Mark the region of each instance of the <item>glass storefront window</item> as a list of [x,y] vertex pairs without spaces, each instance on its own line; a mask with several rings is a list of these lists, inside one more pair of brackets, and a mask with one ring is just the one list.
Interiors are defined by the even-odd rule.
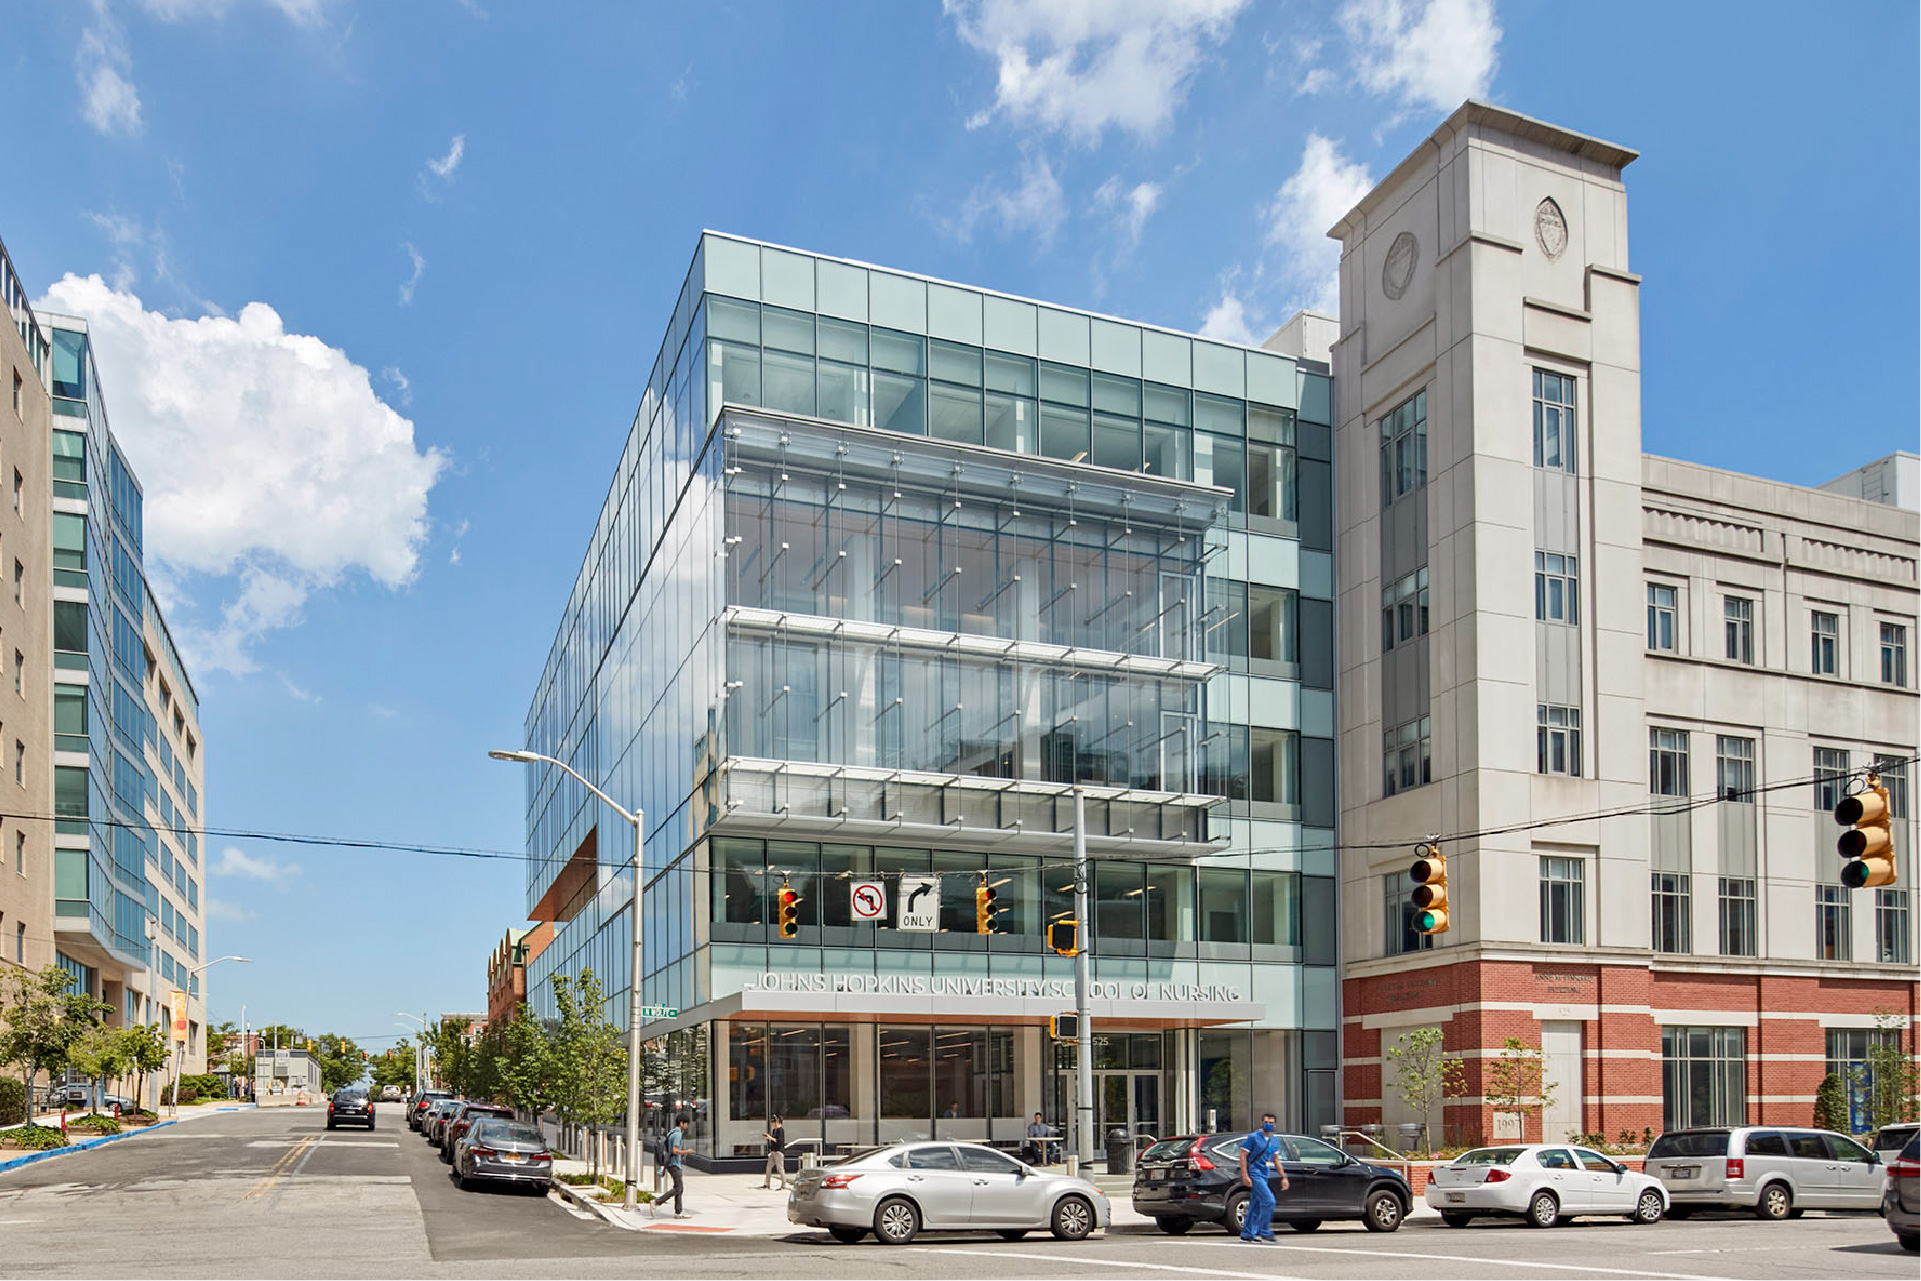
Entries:
[[1195,875],[1192,868],[1147,863],[1145,871],[1146,936],[1150,942],[1173,943],[1193,940]]
[[710,877],[713,889],[712,919],[715,924],[762,926],[765,921],[769,894],[766,888],[766,862],[763,847],[760,841],[717,838],[711,843]]
[[985,1139],[988,1112],[986,1093],[988,1059],[985,1030],[943,1028],[934,1030],[934,1099],[939,1109],[936,1133],[939,1138]]
[[931,1119],[934,1115],[931,1077],[933,1028],[884,1026],[878,1029],[879,1140],[883,1142],[931,1137]]
[[1203,868],[1197,874],[1199,891],[1198,912],[1201,942],[1243,944],[1249,942],[1247,872],[1238,870]]
[[1138,944],[1144,937],[1145,916],[1143,902],[1145,895],[1144,865],[1137,861],[1096,861],[1093,866],[1094,881],[1097,952],[1115,943],[1125,953],[1140,954]]

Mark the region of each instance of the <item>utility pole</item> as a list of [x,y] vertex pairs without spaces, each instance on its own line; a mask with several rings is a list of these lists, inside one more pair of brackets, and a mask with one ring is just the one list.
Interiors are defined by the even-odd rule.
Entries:
[[1090,951],[1094,932],[1089,910],[1089,870],[1086,841],[1085,796],[1082,787],[1076,786],[1073,791],[1073,841],[1075,914],[1080,924],[1079,948],[1075,957],[1075,1004],[1078,1028],[1076,1048],[1076,1145],[1078,1160],[1084,1171],[1095,1155],[1094,1116],[1094,1092],[1091,1062],[1092,1037],[1089,1013]]

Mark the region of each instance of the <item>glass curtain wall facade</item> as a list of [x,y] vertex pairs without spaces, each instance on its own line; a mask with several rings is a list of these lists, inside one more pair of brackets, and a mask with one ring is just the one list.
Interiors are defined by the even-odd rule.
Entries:
[[[702,238],[528,715],[526,740],[645,814],[643,1000],[682,1011],[651,1026],[703,1079],[649,1084],[698,1102],[696,1144],[704,1160],[749,1155],[771,1109],[786,1116],[790,1138],[837,1144],[936,1132],[1011,1141],[1037,1110],[1059,1127],[1072,1083],[1043,1034],[1046,1015],[1071,1006],[1072,962],[1044,948],[1044,924],[1071,906],[1072,792],[1086,796],[1094,981],[1141,1017],[1096,1019],[1101,1124],[1154,1132],[1274,1107],[1299,1127],[1334,1119],[1333,748],[1328,377],[1280,356],[709,233]],[[529,915],[556,922],[555,942],[529,967],[529,1003],[552,1016],[551,975],[591,968],[604,978],[610,1017],[624,1023],[628,985],[629,829],[558,770],[528,768]],[[933,930],[902,928],[902,892],[925,885],[939,903]],[[976,890],[994,890],[993,933],[976,933]],[[856,884],[884,890],[879,920],[857,909]],[[783,885],[800,895],[790,930],[775,907]]]
[[53,706],[55,850],[54,925],[59,954],[88,969],[98,995],[126,1022],[151,1022],[172,987],[188,991],[191,1029],[189,1063],[196,1061],[206,1001],[195,969],[204,959],[202,764],[197,697],[144,577],[142,488],[110,430],[101,385],[84,322],[51,316],[52,470],[48,504],[52,536],[53,664],[49,693]]

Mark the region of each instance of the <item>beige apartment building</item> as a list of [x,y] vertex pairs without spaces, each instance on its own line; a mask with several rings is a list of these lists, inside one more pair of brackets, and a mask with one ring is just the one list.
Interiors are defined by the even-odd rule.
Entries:
[[[1910,770],[1921,714],[1915,667],[1921,517],[1898,507],[1645,454],[1639,284],[1628,255],[1627,149],[1473,101],[1462,106],[1331,231],[1342,244],[1340,337],[1334,343],[1344,1100],[1348,1123],[1425,1121],[1458,1138],[1567,1135],[1709,1123],[1807,1122],[1821,1076],[1862,1059],[1874,1037],[1908,1037],[1917,1011]],[[1831,807],[1875,763],[1895,797],[1902,883],[1887,890],[1842,888]],[[1465,1093],[1425,1119],[1408,1114],[1383,1052],[1414,1028],[1436,1027],[1467,1068]],[[1482,1069],[1510,1035],[1543,1050],[1556,1099],[1537,1114],[1493,1116],[1483,1096]],[[1416,840],[1439,834],[1448,860],[1450,929],[1434,936],[1415,930],[1408,870]],[[1658,445],[1662,407],[1645,414]]]

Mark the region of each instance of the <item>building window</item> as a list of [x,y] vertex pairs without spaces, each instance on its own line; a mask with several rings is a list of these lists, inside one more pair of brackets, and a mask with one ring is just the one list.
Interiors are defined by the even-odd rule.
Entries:
[[20,923],[16,926],[15,937],[15,952],[14,959],[17,964],[24,964],[24,945],[26,934],[26,927],[24,923]]
[[1650,583],[1646,586],[1647,602],[1647,622],[1648,634],[1647,645],[1650,650],[1672,652],[1677,649],[1676,626],[1678,609],[1677,590],[1672,586]]
[[1745,597],[1724,596],[1725,657],[1729,660],[1750,665],[1754,663],[1753,626],[1753,600]]
[[1691,951],[1690,908],[1690,877],[1684,874],[1652,872],[1652,946],[1656,952],[1683,953]]
[[1816,747],[1813,752],[1814,790],[1813,798],[1814,808],[1818,811],[1831,813],[1847,794],[1847,785],[1850,769],[1850,755],[1848,750]]
[[1579,708],[1537,703],[1537,773],[1581,776],[1581,713]]
[[1754,789],[1754,739],[1729,736],[1716,736],[1717,795],[1725,801],[1750,800]]
[[1876,960],[1884,964],[1911,964],[1910,937],[1909,891],[1899,888],[1876,888],[1875,897]]
[[1815,899],[1816,959],[1827,961],[1847,961],[1852,959],[1851,936],[1852,931],[1851,904],[1848,890],[1839,885],[1817,884],[1814,888]]
[[16,740],[14,756],[14,772],[17,785],[24,786],[24,765],[26,750],[24,742]]
[[16,558],[14,562],[14,575],[13,588],[16,604],[22,604],[24,591],[24,564]]
[[1880,623],[1881,683],[1902,687],[1906,687],[1906,643],[1907,627],[1898,624]]
[[1425,785],[1431,781],[1431,718],[1424,717],[1384,732],[1384,796],[1390,796]]
[[1576,556],[1536,551],[1534,556],[1535,570],[1535,605],[1536,619],[1578,625],[1578,569]]
[[1748,878],[1720,877],[1719,882],[1719,912],[1720,954],[1725,956],[1748,957],[1757,955],[1755,880]]
[[1894,819],[1905,819],[1910,817],[1907,762],[1902,758],[1877,754],[1874,758],[1874,770],[1880,782],[1888,790],[1890,815]]
[[1381,420],[1381,484],[1382,506],[1386,507],[1396,498],[1425,485],[1427,477],[1426,410],[1426,393],[1423,389],[1398,406]]
[[26,846],[26,838],[24,832],[15,832],[15,868],[17,875],[25,876]]
[[1535,466],[1573,472],[1575,468],[1575,382],[1573,378],[1536,368],[1533,372],[1533,461]]
[[17,418],[24,418],[23,401],[23,388],[24,384],[22,376],[17,369],[12,372],[12,402],[13,410]]
[[1386,955],[1397,955],[1432,949],[1435,945],[1434,936],[1422,933],[1415,928],[1415,910],[1411,897],[1412,883],[1405,873],[1389,873],[1383,877],[1384,934]]
[[17,649],[14,653],[14,686],[17,695],[24,695],[24,669],[25,665],[24,654]]
[[1541,856],[1540,862],[1540,938],[1544,943],[1580,944],[1584,942],[1584,861],[1574,857]]
[[1689,736],[1687,731],[1676,729],[1650,728],[1650,792],[1656,796],[1685,797],[1689,794],[1688,773]]
[[1745,1071],[1745,1031],[1741,1028],[1662,1027],[1664,1128],[1670,1130],[1707,1126],[1734,1126],[1746,1123]]
[[1429,631],[1429,601],[1428,570],[1424,567],[1384,587],[1382,593],[1382,631],[1383,653]]
[[1837,675],[1837,666],[1839,631],[1839,618],[1836,614],[1815,610],[1811,615],[1811,672],[1817,675]]

